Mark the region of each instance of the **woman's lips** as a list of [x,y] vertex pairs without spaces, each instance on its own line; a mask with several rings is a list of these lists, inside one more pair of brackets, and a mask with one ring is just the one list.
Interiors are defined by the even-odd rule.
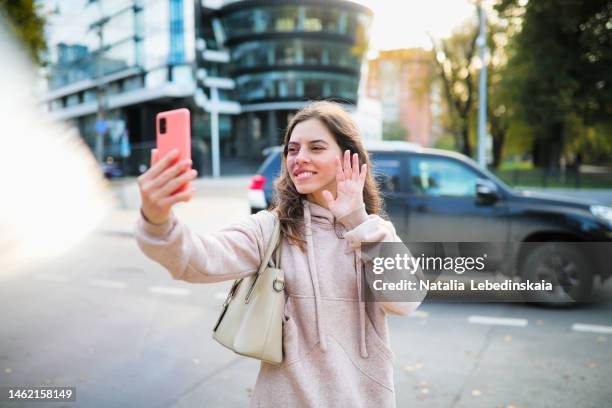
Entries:
[[306,171],[308,172],[302,172],[296,176],[295,175],[295,180],[298,182],[303,182],[308,180],[312,178],[316,173],[314,172],[310,172]]

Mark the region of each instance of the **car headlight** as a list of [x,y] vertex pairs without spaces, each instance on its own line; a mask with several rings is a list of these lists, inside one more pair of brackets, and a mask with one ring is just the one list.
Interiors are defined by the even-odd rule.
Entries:
[[590,209],[591,213],[595,216],[599,218],[608,223],[611,228],[612,228],[612,207],[605,206],[599,205],[594,205],[590,207]]

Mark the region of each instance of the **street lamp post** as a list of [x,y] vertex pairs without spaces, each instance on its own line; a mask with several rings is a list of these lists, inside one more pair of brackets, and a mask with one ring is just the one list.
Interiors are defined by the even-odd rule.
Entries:
[[486,55],[487,51],[486,38],[486,14],[482,5],[482,1],[478,2],[480,22],[479,35],[477,41],[480,51],[480,58],[481,64],[479,82],[479,98],[478,121],[478,150],[477,157],[478,163],[482,168],[486,168],[486,153],[485,149],[486,133],[487,99],[487,91],[486,87],[487,79],[487,74]]
[[211,139],[212,161],[212,174],[215,179],[220,177],[220,162],[219,158],[220,154],[219,141],[219,108],[218,106],[219,102],[218,91],[216,87],[211,87],[212,110],[210,110],[211,118]]
[[98,37],[98,43],[99,49],[95,58],[95,64],[96,70],[95,74],[97,83],[96,96],[98,109],[97,110],[97,117],[95,125],[96,134],[95,143],[95,155],[98,162],[102,163],[104,159],[104,137],[107,130],[107,126],[105,117],[106,103],[106,86],[103,78],[104,74],[103,63],[103,54],[105,50],[104,35],[103,27],[109,21],[109,17],[104,17],[102,8],[100,3],[100,20],[91,25],[89,29],[95,29]]

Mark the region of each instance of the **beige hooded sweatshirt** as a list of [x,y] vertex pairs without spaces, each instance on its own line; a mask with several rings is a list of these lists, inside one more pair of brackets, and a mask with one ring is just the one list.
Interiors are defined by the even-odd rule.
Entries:
[[[393,225],[376,215],[367,215],[363,207],[334,221],[334,217],[328,209],[304,200],[304,216],[307,246],[306,253],[283,239],[281,243],[281,266],[285,275],[286,288],[285,321],[283,327],[284,362],[278,366],[262,362],[251,401],[251,407],[395,407],[393,372],[394,355],[389,346],[389,334],[386,318],[387,313],[407,315],[417,308],[421,302],[361,302],[361,263],[359,247],[361,242],[399,242]],[[137,223],[136,236],[139,245],[145,254],[168,269],[173,278],[195,283],[210,283],[241,278],[256,272],[273,231],[274,215],[266,210],[213,234],[197,235],[175,217],[160,225],[151,224],[141,217]]]

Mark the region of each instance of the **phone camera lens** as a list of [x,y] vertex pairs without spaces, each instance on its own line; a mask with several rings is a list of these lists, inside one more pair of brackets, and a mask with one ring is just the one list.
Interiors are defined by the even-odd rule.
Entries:
[[161,118],[159,124],[160,132],[161,134],[165,134],[166,132],[166,118]]

